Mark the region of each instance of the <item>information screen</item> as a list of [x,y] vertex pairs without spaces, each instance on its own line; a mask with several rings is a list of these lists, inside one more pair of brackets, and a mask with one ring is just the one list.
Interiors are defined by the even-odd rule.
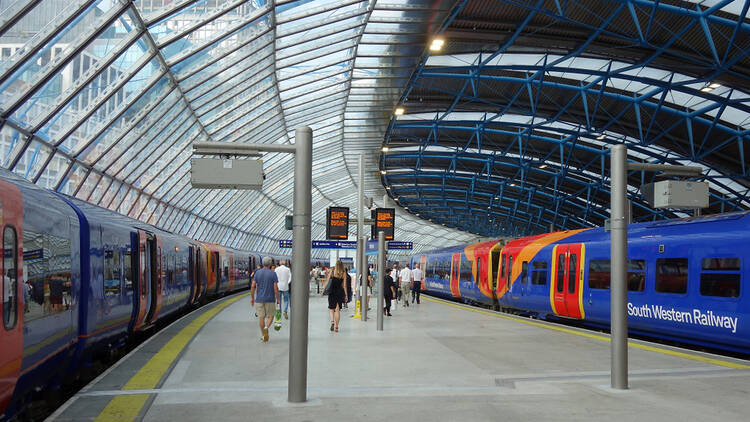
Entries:
[[326,232],[326,238],[330,240],[346,240],[348,237],[349,213],[349,208],[345,207],[330,207],[327,209]]
[[376,208],[372,213],[371,217],[374,222],[372,226],[371,238],[376,239],[379,231],[383,231],[384,233],[385,240],[394,240],[395,212],[395,208]]

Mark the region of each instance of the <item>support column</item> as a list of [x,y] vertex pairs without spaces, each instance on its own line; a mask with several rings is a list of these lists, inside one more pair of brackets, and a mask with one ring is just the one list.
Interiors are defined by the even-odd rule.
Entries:
[[626,281],[627,269],[627,148],[623,145],[615,145],[610,149],[611,159],[611,223],[610,227],[611,241],[611,309],[611,388],[616,389],[628,389],[627,313],[627,286]]
[[[363,268],[361,268],[362,257],[365,251],[365,245],[362,243],[361,238],[364,234],[364,221],[365,215],[363,210],[364,208],[364,154],[360,152],[359,159],[358,190],[357,207],[357,230],[356,234],[357,244],[357,252],[355,260],[356,278],[355,285],[361,286],[362,280]],[[360,287],[357,292],[356,300],[359,301],[361,308],[362,321],[364,321],[365,311],[366,307],[362,298],[363,289]]]
[[378,296],[377,303],[377,331],[383,331],[383,321],[384,317],[383,313],[384,305],[384,277],[386,269],[385,266],[385,247],[384,232],[379,230],[378,235],[377,275]]
[[362,267],[361,276],[362,274],[361,281],[360,290],[362,295],[361,310],[361,321],[367,321],[367,311],[369,304],[369,302],[367,298],[368,294],[368,284],[367,279],[369,274],[368,265],[368,261],[366,251],[367,236],[363,235],[360,239],[362,246],[360,261],[357,265]]
[[311,226],[312,130],[308,127],[296,128],[295,139],[296,151],[295,155],[293,220],[292,283],[293,294],[291,296],[292,305],[290,327],[289,367],[288,384],[288,402],[306,402],[307,374],[309,290],[306,282],[310,265],[311,249]]

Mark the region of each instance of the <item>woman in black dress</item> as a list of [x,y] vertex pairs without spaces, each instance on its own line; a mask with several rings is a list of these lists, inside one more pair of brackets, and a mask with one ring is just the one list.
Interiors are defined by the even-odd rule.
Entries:
[[339,331],[340,314],[341,304],[347,300],[347,291],[346,282],[347,276],[344,265],[341,261],[337,261],[333,272],[328,274],[324,286],[322,295],[325,293],[329,283],[331,283],[331,287],[328,296],[328,307],[330,315],[331,325],[330,329],[335,332]]

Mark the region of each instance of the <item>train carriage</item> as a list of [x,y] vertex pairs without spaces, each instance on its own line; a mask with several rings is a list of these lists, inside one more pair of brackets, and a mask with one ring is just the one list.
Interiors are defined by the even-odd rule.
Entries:
[[[750,298],[744,285],[749,276],[750,247],[745,240],[750,236],[750,211],[723,215],[634,224],[628,226],[629,240],[627,278],[629,331],[633,333],[750,354]],[[598,228],[557,232],[511,240],[500,249],[487,242],[433,251],[412,257],[412,262],[426,261],[426,292],[439,296],[488,305],[494,304],[492,295],[486,295],[487,289],[496,279],[494,295],[501,307],[544,318],[577,320],[595,327],[609,327],[610,247],[609,234]]]
[[0,260],[0,310],[3,320],[0,334],[0,417],[12,417],[35,392],[53,389],[77,376],[90,361],[118,350],[138,332],[147,330],[166,318],[205,301],[208,297],[248,287],[251,269],[261,258],[255,253],[205,244],[151,226],[88,203],[45,190],[5,170],[0,170],[0,242],[3,246],[3,256]]

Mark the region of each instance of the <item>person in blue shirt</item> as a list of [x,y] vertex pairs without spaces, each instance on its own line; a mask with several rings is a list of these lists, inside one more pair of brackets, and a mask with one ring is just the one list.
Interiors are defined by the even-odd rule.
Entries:
[[256,270],[253,277],[251,288],[251,306],[255,306],[257,315],[259,319],[259,324],[262,335],[262,340],[264,343],[268,342],[269,336],[269,329],[273,322],[275,311],[275,305],[279,303],[280,297],[278,287],[278,279],[276,273],[270,269],[272,262],[272,258],[268,257],[263,257],[263,268]]

